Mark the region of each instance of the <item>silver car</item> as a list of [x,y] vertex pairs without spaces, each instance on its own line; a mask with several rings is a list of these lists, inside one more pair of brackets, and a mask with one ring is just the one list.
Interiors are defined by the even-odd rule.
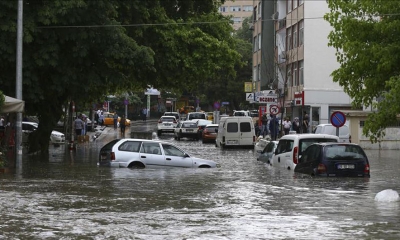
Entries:
[[139,168],[161,168],[169,167],[192,168],[214,168],[219,166],[216,162],[199,158],[193,157],[173,144],[161,141],[140,139],[132,139],[126,138],[124,139],[117,139],[110,142],[101,148],[99,155],[99,159],[98,166],[118,167]]
[[280,141],[270,141],[265,147],[261,152],[260,150],[260,154],[257,158],[257,161],[259,161],[270,164],[271,161],[275,152],[277,146],[279,142]]

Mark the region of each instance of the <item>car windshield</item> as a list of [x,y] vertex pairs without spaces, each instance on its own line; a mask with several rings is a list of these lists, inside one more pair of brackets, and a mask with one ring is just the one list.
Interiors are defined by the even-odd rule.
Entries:
[[236,112],[235,111],[234,116],[246,116],[246,113],[244,112]]
[[189,120],[196,119],[205,119],[205,114],[199,113],[192,113],[190,114],[189,115]]
[[184,128],[197,128],[197,124],[195,123],[183,123],[182,126]]
[[161,118],[161,121],[164,122],[172,122],[176,119],[174,118]]
[[311,138],[307,139],[301,139],[299,142],[299,153],[301,153],[305,151],[307,147],[315,143],[332,142],[337,142],[337,140],[335,137],[334,139],[330,138]]
[[211,126],[213,127],[206,127],[207,131],[210,132],[217,132],[215,131],[219,128],[217,127]]
[[325,155],[328,160],[341,160],[339,159],[348,160],[356,160],[363,159],[365,156],[364,152],[361,147],[353,145],[332,145],[330,146],[326,146],[325,151]]

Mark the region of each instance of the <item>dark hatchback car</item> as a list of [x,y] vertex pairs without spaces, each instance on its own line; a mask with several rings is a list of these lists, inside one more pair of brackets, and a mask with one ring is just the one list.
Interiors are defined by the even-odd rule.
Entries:
[[337,177],[370,177],[370,168],[368,159],[363,149],[358,144],[344,143],[317,143],[311,145],[304,151],[299,159],[299,161],[294,170],[295,172],[302,173],[314,176]]

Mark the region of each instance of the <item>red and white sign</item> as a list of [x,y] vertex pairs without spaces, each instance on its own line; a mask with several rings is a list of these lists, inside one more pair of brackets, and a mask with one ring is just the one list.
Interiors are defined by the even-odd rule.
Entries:
[[294,105],[298,106],[299,105],[305,106],[304,105],[304,91],[300,92],[295,92],[294,95]]
[[280,113],[280,109],[278,105],[270,105],[270,109],[268,110],[270,110],[270,114],[275,115],[279,114]]

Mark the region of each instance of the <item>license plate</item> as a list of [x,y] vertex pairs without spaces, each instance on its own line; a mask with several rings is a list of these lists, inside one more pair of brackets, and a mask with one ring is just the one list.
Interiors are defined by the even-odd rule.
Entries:
[[167,123],[163,124],[166,126],[171,126],[171,124]]
[[104,156],[103,154],[101,157],[101,160],[105,160],[106,158],[105,154]]
[[355,169],[355,165],[351,164],[339,164],[338,167],[338,169]]
[[193,132],[193,129],[186,129],[187,132]]
[[228,139],[227,144],[231,145],[232,144],[237,144],[237,140],[229,140]]

